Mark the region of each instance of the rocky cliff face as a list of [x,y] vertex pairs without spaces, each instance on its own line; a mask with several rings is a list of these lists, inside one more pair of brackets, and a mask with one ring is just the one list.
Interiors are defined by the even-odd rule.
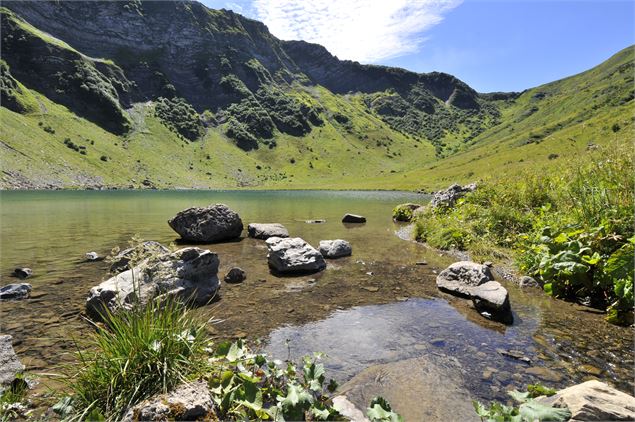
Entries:
[[368,94],[390,91],[390,96],[368,97],[368,107],[398,129],[432,138],[467,121],[466,111],[481,120],[484,100],[471,88],[451,75],[440,73],[419,74],[402,69],[366,65],[337,59],[321,46],[300,41],[281,41],[271,35],[265,25],[227,10],[212,10],[194,1],[41,1],[35,2],[5,1],[3,16],[3,56],[16,79],[107,129],[117,133],[126,132],[127,118],[122,111],[133,103],[165,97],[181,97],[199,112],[209,110],[219,115],[218,123],[227,124],[226,133],[246,149],[257,148],[260,140],[273,138],[276,131],[300,136],[321,123],[320,110],[299,102],[285,93],[290,84],[321,85],[336,93],[358,92]]

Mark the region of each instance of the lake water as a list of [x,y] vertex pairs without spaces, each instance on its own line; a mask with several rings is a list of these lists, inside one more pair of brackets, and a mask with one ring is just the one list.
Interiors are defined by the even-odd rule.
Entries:
[[[522,290],[507,282],[515,318],[514,324],[508,327],[485,320],[464,301],[437,292],[434,274],[456,259],[436,253],[419,244],[401,239],[396,233],[404,227],[391,221],[391,210],[399,202],[426,202],[426,196],[395,192],[263,191],[35,191],[0,193],[0,272],[2,285],[17,281],[9,275],[17,265],[34,268],[32,299],[0,303],[0,332],[14,336],[16,351],[32,373],[56,372],[61,364],[73,361],[74,342],[91,330],[80,315],[88,290],[108,276],[106,262],[83,262],[85,252],[94,251],[104,256],[115,246],[124,247],[133,235],[167,244],[178,238],[166,221],[185,207],[225,203],[240,214],[246,227],[249,222],[277,222],[285,225],[292,236],[300,236],[316,247],[320,240],[340,238],[351,241],[354,256],[330,261],[325,272],[295,277],[272,276],[267,266],[265,242],[247,238],[234,242],[201,246],[219,253],[221,278],[230,267],[239,266],[247,272],[247,281],[237,285],[222,284],[220,300],[196,311],[201,317],[221,320],[209,327],[210,335],[219,338],[262,338],[264,349],[282,359],[320,350],[327,353],[326,365],[341,383],[349,380],[366,367],[409,359],[435,361],[442,369],[448,357],[459,367],[460,381],[479,400],[507,399],[506,391],[539,381],[554,388],[597,377],[626,391],[633,391],[632,330],[605,324],[602,315],[580,306],[553,300],[536,289]],[[347,212],[365,215],[369,221],[362,225],[342,225],[341,216]],[[530,365],[500,355],[499,350],[519,350],[532,360]],[[307,224],[305,220],[326,219],[324,224]],[[424,259],[429,265],[414,265]]]

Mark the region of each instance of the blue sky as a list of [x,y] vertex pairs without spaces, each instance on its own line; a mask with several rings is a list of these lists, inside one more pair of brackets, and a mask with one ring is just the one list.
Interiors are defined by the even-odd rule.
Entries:
[[635,2],[614,0],[561,1],[483,0],[202,0],[209,7],[230,9],[266,23],[273,34],[282,39],[302,39],[322,44],[341,59],[402,67],[419,72],[440,71],[455,75],[480,92],[503,91],[519,91],[574,74],[593,67],[623,48],[635,42]]

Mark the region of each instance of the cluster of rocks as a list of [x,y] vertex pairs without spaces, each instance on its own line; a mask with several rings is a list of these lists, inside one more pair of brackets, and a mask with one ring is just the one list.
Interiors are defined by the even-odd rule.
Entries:
[[471,299],[478,312],[487,318],[508,324],[514,322],[507,290],[499,283],[495,281],[489,266],[467,261],[461,261],[453,264],[438,274],[436,281],[438,288],[443,291],[461,297]]

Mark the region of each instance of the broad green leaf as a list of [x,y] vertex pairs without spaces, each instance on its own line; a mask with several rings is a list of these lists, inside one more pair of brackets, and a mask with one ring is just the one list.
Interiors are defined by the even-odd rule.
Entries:
[[563,422],[568,421],[571,416],[571,412],[565,408],[556,408],[538,403],[534,401],[529,401],[529,402],[522,404],[519,409],[521,416],[525,419],[531,421],[537,420],[542,421]]

